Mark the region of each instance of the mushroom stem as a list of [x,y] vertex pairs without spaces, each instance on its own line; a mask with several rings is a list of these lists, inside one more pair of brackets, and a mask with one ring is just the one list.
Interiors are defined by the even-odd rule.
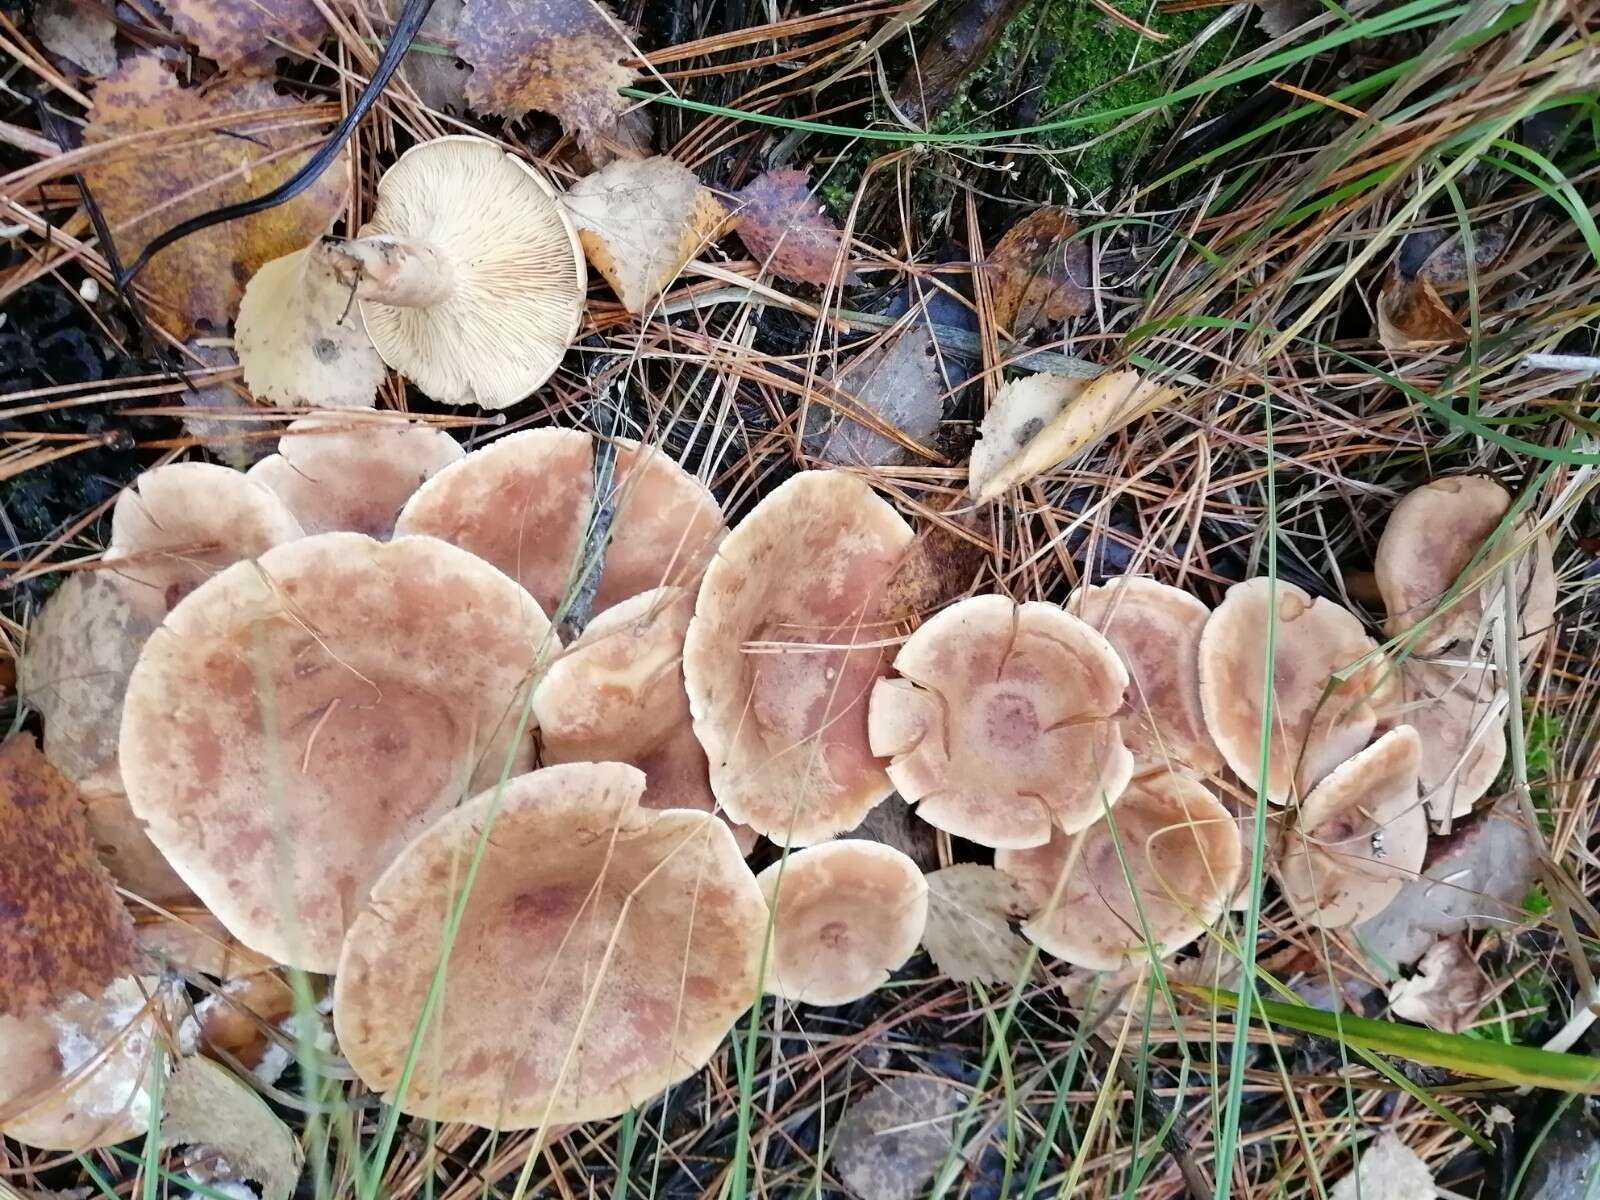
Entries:
[[330,244],[329,260],[342,284],[354,288],[358,298],[400,307],[427,308],[442,302],[455,290],[454,270],[448,258],[427,243],[386,235],[374,235]]

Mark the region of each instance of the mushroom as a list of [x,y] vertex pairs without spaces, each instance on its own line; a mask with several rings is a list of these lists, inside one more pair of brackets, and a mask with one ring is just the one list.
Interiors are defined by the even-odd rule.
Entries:
[[921,941],[928,915],[928,886],[919,868],[906,854],[881,843],[856,839],[845,839],[792,851],[756,876],[772,914],[765,991],[793,1001],[825,1006],[849,1003],[870,994],[911,957]]
[[1336,768],[1302,801],[1297,824],[1288,830],[1277,869],[1285,899],[1299,917],[1329,930],[1363,921],[1384,909],[1406,882],[1415,878],[1423,865],[1428,837],[1427,819],[1419,796],[1420,739],[1414,729],[1400,725]]
[[374,879],[409,839],[467,794],[526,762],[525,690],[554,636],[533,598],[491,565],[435,539],[416,537],[382,543],[349,532],[303,538],[227,570],[181,603],[152,637],[129,679],[119,756],[130,804],[163,854],[199,898],[245,945],[289,965],[326,973],[336,964],[341,941]]
[[271,490],[295,516],[307,534],[341,531],[358,532],[381,540],[390,538],[403,505],[428,478],[465,456],[460,444],[445,431],[423,424],[308,418],[289,424],[276,453],[263,459],[248,471],[247,476]]
[[[25,1145],[45,1150],[80,1152],[121,1143],[142,1135],[148,1127],[151,1107],[148,1085],[153,1053],[161,1038],[162,1003],[154,998],[156,981],[119,977],[94,994],[74,993],[50,1009],[23,1016],[0,1015],[0,1115],[0,1132]],[[177,999],[170,995],[163,998],[169,1004]]]
[[147,470],[119,495],[113,510],[110,542],[103,559],[107,567],[129,585],[128,596],[143,618],[159,623],[184,596],[226,567],[303,536],[302,528],[278,497],[261,484],[228,467],[185,461]]
[[553,374],[580,327],[586,287],[586,270],[575,230],[549,184],[532,168],[487,139],[459,134],[431,140],[411,148],[381,177],[375,213],[356,240],[330,245],[327,253],[341,283],[354,289],[367,332],[382,359],[438,403],[503,408],[529,395]]
[[[1207,622],[1199,642],[1200,694],[1207,728],[1226,761],[1248,788],[1262,788],[1270,802],[1284,804],[1296,791],[1302,794],[1368,743],[1377,725],[1377,710],[1391,704],[1399,688],[1394,674],[1354,615],[1331,601],[1312,597],[1292,584],[1260,577],[1233,585]],[[1274,628],[1271,730],[1267,776],[1263,782],[1260,767],[1264,691],[1269,626]]]
[[[1418,630],[1407,643],[1414,654],[1432,654],[1456,642],[1474,640],[1485,617],[1498,617],[1500,562],[1508,548],[1500,539],[1489,545],[1511,506],[1512,497],[1501,485],[1483,476],[1455,476],[1435,480],[1410,492],[1396,505],[1379,540],[1373,571],[1387,611],[1385,630],[1392,638]],[[1524,656],[1536,650],[1553,621],[1555,586],[1552,552],[1548,536],[1531,537],[1525,521],[1501,535],[1517,547],[1531,539],[1532,545],[1516,565]]]
[[[649,808],[685,808],[708,812],[717,810],[705,754],[695,736],[681,670],[684,637],[694,608],[694,595],[684,588],[664,587],[643,592],[610,608],[594,619],[548,670],[534,691],[533,712],[540,731],[543,763],[623,762],[643,770],[648,783],[642,803]],[[740,825],[734,831],[745,854],[754,848],[754,832]]]
[[609,538],[601,564],[581,563],[594,506],[594,446],[590,435],[575,430],[537,429],[498,439],[438,473],[421,487],[401,511],[396,534],[428,534],[459,545],[502,569],[529,590],[548,614],[557,614],[598,569],[594,608],[597,613],[622,599],[664,584],[695,586],[725,532],[720,508],[708,490],[663,453],[619,440],[608,500],[611,511]]
[[[345,942],[335,985],[334,1021],[340,1047],[363,1082],[410,1115],[506,1130],[614,1117],[703,1067],[735,1021],[757,997],[767,907],[727,828],[708,813],[643,808],[644,775],[626,764],[588,763],[547,767],[477,796],[443,817],[405,849],[378,881]],[[444,949],[444,915],[457,903],[469,867],[474,871],[431,1022],[423,1014]],[[421,1040],[408,1088],[399,1082],[419,1026]]]
[[763,499],[724,541],[701,585],[684,647],[684,672],[696,733],[708,755],[713,791],[731,817],[779,843],[805,846],[853,828],[892,790],[883,766],[867,744],[866,709],[872,686],[888,669],[879,621],[887,587],[912,543],[912,531],[860,478],[837,471],[810,471],[791,478]]
[[1199,687],[1199,645],[1210,611],[1205,604],[1185,591],[1143,577],[1123,576],[1107,580],[1103,585],[1078,588],[1069,600],[1067,608],[1102,633],[1123,661],[1131,679],[1120,724],[1124,743],[1134,756],[1136,773],[1185,767],[1210,776],[1219,773],[1225,764],[1205,725]]
[[334,242],[326,238],[260,266],[245,288],[235,325],[234,345],[246,385],[254,399],[282,406],[371,408],[384,375],[385,365],[356,312],[352,289],[338,278]]
[[966,598],[929,619],[903,643],[893,663],[900,678],[879,681],[872,693],[868,723],[872,752],[892,758],[887,773],[901,795],[917,804],[916,813],[935,827],[987,846],[1017,848],[1046,844],[1053,825],[1073,833],[1091,824],[1119,799],[1133,772],[1133,758],[1123,743],[1116,719],[1130,677],[1111,645],[1092,627],[1057,606],[1040,602],[1016,603],[1001,594]]
[[997,851],[996,866],[1021,882],[1035,911],[1022,933],[1045,950],[1079,967],[1112,972],[1144,956],[1165,957],[1195,939],[1229,907],[1239,879],[1243,856],[1234,818],[1203,784],[1185,775],[1170,772],[1146,775],[1134,780],[1106,818],[1073,835],[1056,829],[1044,846]]
[[1466,815],[1493,785],[1505,760],[1507,709],[1491,669],[1482,663],[1453,664],[1408,657],[1400,666],[1402,701],[1379,715],[1387,726],[1407,725],[1416,730],[1420,743],[1419,780],[1428,814],[1436,823]]

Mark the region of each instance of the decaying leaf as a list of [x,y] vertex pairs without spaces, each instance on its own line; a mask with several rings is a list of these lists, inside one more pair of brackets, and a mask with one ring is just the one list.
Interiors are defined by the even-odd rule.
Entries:
[[1391,985],[1388,995],[1394,1015],[1448,1033],[1461,1033],[1473,1023],[1490,994],[1490,984],[1460,936],[1437,941],[1418,962],[1415,975]]
[[866,350],[850,357],[830,380],[841,394],[838,410],[815,400],[809,408],[807,447],[826,462],[848,466],[896,464],[914,460],[916,455],[897,441],[846,414],[853,412],[867,413],[921,445],[930,446],[941,422],[950,390],[930,329],[925,322],[912,322],[874,341]]
[[464,11],[464,0],[435,0],[400,68],[400,75],[416,92],[420,100],[428,107],[444,113],[461,112],[466,106],[466,87],[472,71],[458,56],[459,27]]
[[[248,421],[230,420],[224,414],[228,412],[246,413],[258,409],[237,379],[210,383],[200,382],[180,394],[185,408],[195,410],[192,415],[187,412],[181,419],[187,433],[200,441],[211,454],[235,469],[244,470],[276,451],[276,431]],[[221,370],[238,367],[238,360],[230,343],[222,339],[192,339],[185,343],[185,349],[206,367]]]
[[474,68],[465,90],[469,103],[478,111],[516,118],[535,110],[554,114],[569,132],[583,141],[614,124],[630,103],[617,90],[634,82],[637,74],[620,62],[631,55],[631,32],[601,0],[469,0],[459,26],[457,53]]
[[43,0],[34,10],[33,29],[39,42],[49,51],[71,62],[91,76],[103,76],[115,70],[117,63],[115,44],[116,25],[104,8],[90,0]]
[[1381,289],[1377,302],[1378,339],[1385,348],[1394,351],[1415,349],[1466,341],[1469,334],[1429,280],[1420,276],[1408,279],[1392,271]]
[[845,1111],[833,1135],[829,1168],[860,1200],[917,1200],[946,1158],[953,1134],[955,1117],[963,1103],[963,1091],[945,1080],[927,1077],[889,1079],[873,1087]]
[[15,735],[0,747],[0,914],[5,914],[0,926],[0,1015],[20,1016],[38,1011],[76,992],[95,996],[132,966],[135,955],[131,924],[108,873],[97,858],[75,787],[47,761],[29,734]]
[[1356,1168],[1337,1181],[1329,1193],[1329,1200],[1434,1200],[1440,1194],[1424,1161],[1391,1131],[1384,1131],[1361,1151]]
[[959,864],[928,874],[929,908],[923,942],[935,965],[954,982],[1018,983],[1028,960],[1028,942],[1010,928],[1010,918],[1027,916],[1031,908],[1019,882],[992,867],[974,864]]
[[1178,395],[1176,389],[1155,384],[1132,369],[1106,373],[1092,380],[1042,373],[1016,380],[1003,387],[982,422],[969,467],[969,493],[980,502],[992,500],[1011,488],[1051,469],[1103,437],[1172,402]]
[[929,824],[914,817],[910,805],[897,794],[892,794],[870,810],[850,836],[878,842],[898,850],[910,857],[924,873],[933,870],[939,865],[936,832]]
[[1326,10],[1315,0],[1256,0],[1258,25],[1265,36],[1271,39],[1280,38]]
[[1079,225],[1070,213],[1059,207],[1043,207],[1025,217],[1005,233],[989,254],[986,265],[996,321],[1016,338],[1037,327],[1086,314],[1092,306],[1090,251],[1086,239],[1075,237]]
[[563,199],[577,229],[586,257],[608,282],[629,312],[638,314],[676,278],[684,265],[722,232],[728,215],[719,200],[683,165],[665,156],[636,160],[618,160],[575,183]]
[[328,25],[314,0],[161,0],[177,32],[195,44],[203,56],[215,60],[222,68],[269,71],[276,57],[313,51],[328,32]]
[[234,1181],[253,1180],[261,1186],[262,1200],[288,1200],[298,1180],[305,1156],[298,1140],[257,1093],[218,1064],[197,1055],[181,1059],[164,1087],[161,1131],[163,1146],[186,1145],[214,1153],[205,1155],[206,1174],[213,1179]]
[[806,172],[793,169],[777,169],[764,172],[739,191],[735,230],[756,263],[783,279],[822,286],[830,281],[841,255],[841,231],[809,188]]
[[[1459,230],[1445,235],[1442,231],[1413,246],[1413,240],[1423,238],[1421,234],[1408,235],[1401,245],[1400,268],[1402,274],[1415,275],[1428,281],[1441,293],[1457,291],[1467,287],[1473,272],[1486,272],[1503,256],[1510,242],[1510,227],[1503,221],[1472,228],[1472,268],[1468,266],[1467,243]],[[1408,270],[1408,257],[1414,261],[1418,250],[1426,250],[1413,270]]]
[[[206,90],[181,87],[166,65],[152,53],[132,57],[96,88],[93,113],[84,135],[86,146],[159,129],[167,136],[143,139],[97,155],[83,172],[110,224],[123,260],[130,262],[150,239],[183,219],[268,192],[301,165],[325,132],[321,122],[308,119],[307,107],[276,93],[268,79],[224,75]],[[150,315],[181,338],[203,323],[222,331],[241,297],[244,284],[263,263],[300,248],[325,231],[343,208],[348,181],[340,159],[294,200],[250,217],[218,225],[189,236],[158,254],[140,274],[138,284],[153,298]],[[180,127],[228,112],[240,114],[236,123],[203,131]],[[309,148],[285,155],[281,151],[301,144]]]

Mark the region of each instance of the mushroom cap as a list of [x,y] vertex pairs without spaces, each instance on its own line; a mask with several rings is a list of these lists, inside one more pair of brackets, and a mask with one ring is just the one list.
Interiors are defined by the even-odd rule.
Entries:
[[1357,923],[1380,912],[1423,867],[1428,837],[1427,819],[1419,794],[1420,739],[1413,728],[1401,726],[1390,731],[1329,774],[1302,802],[1297,825],[1288,829],[1277,869],[1286,901],[1302,919],[1330,929]]
[[[713,791],[732,818],[781,844],[809,845],[856,827],[869,810],[892,790],[884,767],[868,746],[866,712],[872,685],[888,671],[887,653],[876,644],[885,628],[877,623],[889,584],[913,542],[912,530],[859,478],[837,471],[807,471],[786,481],[756,505],[723,542],[700,587],[684,647],[684,673],[697,735],[709,758]],[[746,650],[751,641],[792,644],[796,650]]]
[[916,813],[935,827],[984,845],[1011,848],[1042,845],[1050,840],[1052,824],[1072,833],[1094,823],[1121,795],[1133,772],[1133,758],[1124,745],[1114,716],[1121,707],[1130,676],[1109,642],[1085,622],[1050,603],[1016,603],[1004,595],[984,595],[963,600],[934,615],[903,643],[893,663],[900,678],[881,680],[872,691],[868,727],[872,751],[892,759],[887,773],[901,795],[917,804]]
[[[727,828],[707,813],[642,808],[643,774],[626,764],[586,763],[544,768],[469,800],[412,842],[379,879],[347,938],[336,979],[334,1017],[339,1044],[362,1080],[410,1115],[510,1129],[613,1117],[702,1068],[741,1013],[757,998],[767,907]],[[451,911],[464,870],[482,852],[447,969],[443,995],[421,1044],[408,1091],[394,1094],[441,954],[442,914]]]
[[1233,816],[1202,783],[1180,773],[1155,773],[1135,779],[1106,818],[1073,835],[1056,829],[1045,846],[996,851],[996,867],[1020,880],[1036,913],[1023,927],[1024,934],[1046,951],[1078,966],[1096,970],[1116,970],[1152,952],[1162,958],[1195,939],[1229,907],[1242,870],[1242,848]]
[[302,528],[282,502],[266,487],[229,467],[187,461],[146,470],[120,494],[113,509],[109,546],[104,557],[105,565],[130,586],[127,591],[138,611],[150,620],[160,622],[183,597],[227,567],[303,536]]
[[463,797],[527,758],[528,740],[519,725],[526,686],[555,637],[533,598],[490,564],[435,539],[411,537],[384,544],[354,533],[331,533],[300,539],[228,570],[181,602],[149,641],[130,679],[119,748],[124,780],[133,812],[146,823],[151,839],[199,898],[244,944],[281,962],[324,973],[335,967],[342,938],[374,879],[408,840]]
[[1211,611],[1202,601],[1186,592],[1145,577],[1123,576],[1107,580],[1103,585],[1078,588],[1069,600],[1067,608],[1102,633],[1124,662],[1131,680],[1121,724],[1123,740],[1134,756],[1136,772],[1182,766],[1207,774],[1220,773],[1225,763],[1205,724],[1199,685],[1199,642]]
[[765,990],[796,1002],[827,1006],[848,1003],[870,994],[917,951],[927,923],[928,885],[918,866],[902,852],[881,843],[857,839],[843,839],[794,851],[756,876],[772,914]]
[[[496,440],[436,474],[416,492],[400,514],[396,532],[429,534],[465,548],[513,576],[536,597],[547,613],[555,614],[578,581],[581,555],[594,504],[594,445],[591,436],[580,431],[548,428],[521,432]],[[619,439],[613,477],[611,529],[593,605],[596,613],[641,591],[667,584],[695,587],[725,533],[721,510],[709,491],[662,452]]]
[[246,286],[235,324],[235,348],[247,388],[255,399],[286,407],[371,408],[384,377],[384,363],[356,313],[351,289],[339,282],[329,262],[327,244],[321,240],[261,266]]
[[24,1145],[51,1151],[81,1151],[113,1145],[144,1134],[148,1126],[151,1100],[146,1088],[153,1049],[160,1037],[160,1005],[147,999],[158,981],[120,977],[93,996],[74,992],[53,1009],[20,1018],[0,1014],[0,1112],[6,1113],[0,1131]]
[[573,226],[550,185],[535,169],[484,138],[457,134],[421,143],[404,153],[379,181],[376,210],[362,232],[424,241],[451,263],[455,285],[447,299],[423,308],[408,308],[363,299],[359,305],[366,329],[381,357],[435,401],[501,409],[531,394],[553,374],[580,327],[587,283],[583,255]]
[[1378,542],[1373,571],[1387,612],[1384,631],[1391,636],[1401,635],[1419,625],[1427,626],[1410,646],[1414,653],[1430,654],[1453,642],[1473,636],[1484,614],[1484,597],[1473,590],[1476,581],[1468,580],[1459,597],[1443,612],[1434,612],[1495,530],[1511,506],[1511,495],[1499,483],[1482,476],[1452,476],[1432,481],[1406,494],[1393,509]]
[[280,440],[278,452],[259,461],[246,475],[271,490],[293,514],[307,534],[342,531],[358,532],[381,540],[392,536],[398,515],[410,496],[433,475],[465,456],[460,444],[443,430],[423,424],[345,420],[313,417],[291,423]]
[[[1397,678],[1355,615],[1327,599],[1314,599],[1297,586],[1276,582],[1276,628],[1273,670],[1273,713],[1265,794],[1272,803],[1286,803],[1293,792],[1302,794],[1368,743],[1377,725],[1376,710],[1391,703],[1398,690]],[[1230,767],[1249,788],[1262,787],[1260,767],[1263,686],[1267,657],[1267,630],[1273,620],[1272,581],[1263,577],[1234,584],[1207,622],[1200,641],[1200,693],[1207,730]],[[1334,674],[1348,671],[1349,679],[1330,688]]]
[[1477,663],[1458,665],[1408,657],[1399,668],[1404,703],[1380,715],[1386,724],[1412,726],[1420,740],[1419,780],[1429,815],[1435,822],[1466,815],[1490,789],[1504,764],[1507,750],[1506,729],[1508,710],[1491,667]]
[[188,886],[151,841],[144,825],[134,814],[123,787],[119,769],[112,768],[89,777],[80,784],[89,832],[101,861],[121,888],[147,902],[163,907],[194,902]]

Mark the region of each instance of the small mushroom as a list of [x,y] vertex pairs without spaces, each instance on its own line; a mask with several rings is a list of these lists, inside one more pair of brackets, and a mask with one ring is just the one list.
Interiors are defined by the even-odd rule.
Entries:
[[344,531],[360,533],[382,540],[392,536],[399,511],[420,486],[439,471],[465,457],[460,444],[445,431],[423,424],[345,420],[316,417],[290,423],[275,453],[253,466],[246,475],[275,493],[309,534]]
[[405,153],[380,179],[376,209],[358,239],[329,246],[329,257],[343,285],[354,288],[368,335],[383,359],[438,403],[503,408],[531,394],[553,374],[580,327],[587,273],[575,230],[550,185],[534,169],[490,140],[461,134],[421,143]]
[[1379,715],[1386,726],[1408,725],[1416,730],[1420,741],[1419,779],[1429,815],[1436,822],[1466,815],[1490,789],[1504,764],[1507,750],[1506,729],[1508,710],[1491,668],[1481,663],[1454,664],[1409,657],[1400,666],[1402,702]]
[[1301,803],[1297,824],[1288,830],[1277,869],[1286,901],[1303,920],[1331,929],[1358,923],[1384,909],[1404,884],[1417,876],[1424,862],[1429,829],[1419,793],[1420,740],[1414,729],[1401,725],[1333,770]]
[[[1354,615],[1331,601],[1312,597],[1293,584],[1258,577],[1232,586],[1205,626],[1200,643],[1200,695],[1207,728],[1226,761],[1248,788],[1262,787],[1272,803],[1285,804],[1292,794],[1305,792],[1368,743],[1377,725],[1377,710],[1388,706],[1399,692],[1396,676]],[[1272,715],[1267,776],[1263,786],[1260,768],[1264,678],[1266,670],[1269,626],[1275,626]]]
[[844,839],[793,851],[756,877],[772,913],[772,940],[767,959],[766,992],[794,1001],[825,1006],[849,1003],[870,994],[911,957],[921,942],[928,915],[928,886],[919,868],[906,854],[880,843],[855,839]]
[[554,636],[533,598],[491,565],[441,541],[418,537],[381,543],[353,533],[330,533],[297,540],[224,572],[180,604],[148,643],[130,678],[119,745],[123,777],[133,812],[146,823],[151,839],[194,892],[245,945],[287,964],[325,973],[334,967],[345,930],[374,879],[409,839],[471,791],[527,761],[522,698]]
[[1003,595],[985,595],[963,600],[928,619],[901,647],[893,663],[900,678],[879,681],[872,693],[868,724],[872,751],[891,758],[888,776],[922,819],[952,834],[992,847],[1034,847],[1050,841],[1052,825],[1073,833],[1093,823],[1122,795],[1134,768],[1115,719],[1129,683],[1128,672],[1107,640],[1089,625],[1055,605],[1039,602],[1017,604]]
[[619,440],[612,477],[610,535],[600,565],[580,562],[594,506],[594,445],[590,435],[575,430],[537,429],[500,438],[434,475],[404,506],[396,526],[397,534],[428,534],[463,547],[514,577],[554,616],[594,570],[600,571],[593,608],[596,613],[641,591],[668,584],[694,587],[725,533],[720,507],[709,491],[662,452]]
[[1023,928],[1023,933],[1047,952],[1090,970],[1114,971],[1150,954],[1163,958],[1192,941],[1228,909],[1238,883],[1243,856],[1234,818],[1203,784],[1181,773],[1156,773],[1135,779],[1106,818],[1073,835],[1056,829],[1045,846],[997,851],[996,867],[1021,881],[1035,914]]
[[259,483],[228,467],[185,461],[147,470],[120,494],[113,509],[110,542],[104,557],[105,566],[129,585],[128,593],[138,613],[158,623],[189,593],[228,566],[258,556],[277,545],[302,537],[303,529],[276,495]]
[[332,241],[323,240],[262,265],[246,286],[235,324],[234,343],[246,386],[255,399],[286,407],[371,408],[384,375],[384,363],[357,314],[352,289],[338,278]]
[[[706,813],[642,808],[643,774],[628,765],[585,763],[544,768],[481,794],[445,816],[408,846],[378,881],[346,940],[336,979],[334,1017],[340,1047],[363,1082],[410,1115],[506,1130],[614,1117],[700,1069],[758,994],[767,907],[726,826]],[[456,903],[468,864],[477,864],[432,1022],[424,1026],[414,1074],[403,1094],[398,1087],[444,949],[442,916]]]
[[1199,687],[1199,645],[1210,611],[1203,602],[1186,592],[1143,577],[1123,576],[1107,580],[1103,585],[1077,589],[1066,607],[1103,634],[1125,664],[1131,680],[1120,722],[1123,740],[1135,758],[1135,773],[1183,767],[1214,776],[1225,764],[1205,725]]
[[713,790],[731,817],[781,844],[807,845],[853,828],[892,790],[883,766],[867,744],[866,709],[872,686],[887,671],[887,655],[878,644],[887,627],[879,623],[887,587],[913,542],[910,527],[858,477],[835,471],[809,471],[789,479],[761,501],[725,540],[705,575],[685,642],[684,671],[696,732],[709,759]]

